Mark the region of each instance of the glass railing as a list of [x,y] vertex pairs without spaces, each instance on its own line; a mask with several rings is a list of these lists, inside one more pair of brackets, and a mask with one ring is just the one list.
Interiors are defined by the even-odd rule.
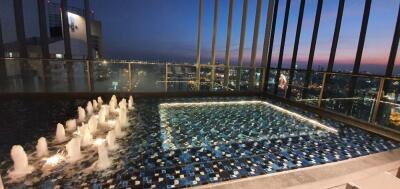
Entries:
[[[310,78],[308,85],[305,84],[306,70],[292,70],[293,78],[290,83],[290,70],[282,68],[280,72],[281,76],[276,80],[277,69],[271,68],[269,72],[269,78],[267,92],[271,94],[286,98],[287,97],[292,101],[305,104],[323,109],[377,125],[391,129],[396,131],[400,131],[400,78],[391,78],[373,75],[325,72],[317,71],[311,71]],[[287,79],[286,85],[282,83],[282,77]]]
[[[322,102],[321,106],[333,111],[338,112],[344,113],[353,117],[359,119],[366,121],[372,121],[374,116],[375,106],[380,83],[380,78],[375,77],[363,76],[353,76],[349,74],[326,74],[327,79],[326,82],[325,94],[321,100]],[[354,82],[352,91],[352,84],[350,84]]]
[[166,80],[162,81],[166,91],[173,92],[189,92],[196,91],[197,87],[196,82],[196,67],[192,65],[180,65],[166,64],[165,66],[167,71],[167,75],[165,76]]
[[378,110],[376,114],[376,118],[375,120],[378,124],[387,126],[391,128],[395,128],[400,131],[400,99],[399,95],[400,91],[400,80],[399,78],[393,79],[394,78],[390,79],[382,79],[381,83],[383,83],[382,88],[383,86],[382,91],[379,95],[379,100],[377,104]]
[[[197,65],[191,64],[158,63],[134,61],[99,60],[89,61],[85,60],[37,59],[6,58],[0,60],[4,68],[5,73],[0,84],[2,93],[30,93],[53,92],[193,92],[197,91],[202,92],[237,91],[261,91],[261,75],[263,68],[257,68],[254,70],[249,67],[238,67],[232,66],[228,68],[223,65],[217,65],[213,66],[206,64],[201,64],[199,71],[199,78],[196,78]],[[255,75],[254,81],[250,82],[251,75]]]
[[[261,92],[266,92],[293,101],[333,112],[394,130],[400,132],[400,78],[358,74],[315,71],[307,74],[307,70],[297,70],[281,69],[277,77],[278,70],[271,68],[268,73],[268,79],[263,81],[265,68],[244,66],[243,67],[233,66],[200,64],[199,71],[196,65],[190,64],[159,63],[126,61],[103,60],[89,61],[85,60],[35,59],[17,59],[9,58],[0,60],[0,93],[59,93],[82,92],[129,92],[138,93],[143,92],[147,93],[186,92]],[[267,88],[263,90],[265,82]],[[197,70],[199,74],[197,79]]]

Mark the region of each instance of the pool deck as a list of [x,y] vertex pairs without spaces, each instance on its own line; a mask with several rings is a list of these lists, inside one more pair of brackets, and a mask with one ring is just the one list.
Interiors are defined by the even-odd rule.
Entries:
[[266,188],[277,189],[281,188],[300,189],[320,189],[324,188],[335,189],[344,189],[346,183],[364,178],[373,176],[386,171],[395,175],[396,170],[400,167],[400,149],[396,149],[391,151],[383,152],[356,158],[317,166],[303,168],[276,173],[252,177],[224,182],[194,187],[196,189],[249,189]]

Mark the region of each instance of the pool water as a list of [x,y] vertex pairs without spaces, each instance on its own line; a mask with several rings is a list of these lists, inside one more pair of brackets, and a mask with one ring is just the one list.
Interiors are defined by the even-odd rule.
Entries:
[[285,112],[269,103],[261,101],[230,101],[228,102],[209,102],[187,103],[166,103],[160,104],[161,132],[161,137],[163,141],[163,149],[167,150],[181,148],[181,149],[197,147],[205,147],[213,145],[267,140],[292,137],[296,137],[316,134],[321,136],[334,129],[327,130],[319,127],[312,123],[306,118],[292,112]]
[[[181,188],[237,179],[329,163],[394,149],[400,147],[399,143],[332,120],[319,118],[314,114],[296,109],[279,103],[257,98],[177,98],[175,99],[138,99],[135,104],[136,110],[129,112],[130,120],[130,127],[124,131],[128,134],[118,141],[120,148],[116,151],[110,154],[113,164],[108,170],[96,172],[84,172],[97,158],[96,152],[89,150],[83,152],[85,159],[73,165],[66,164],[57,169],[54,173],[43,177],[38,170],[26,178],[30,182],[6,184],[7,188],[52,188],[56,187],[67,188]],[[11,166],[11,161],[5,161],[0,164],[3,181],[8,181],[3,177]],[[234,103],[240,101],[257,101],[257,103]],[[230,102],[218,105],[213,102]],[[206,105],[192,104],[208,102]],[[31,149],[27,143],[23,146]],[[293,112],[288,115],[286,111]]]

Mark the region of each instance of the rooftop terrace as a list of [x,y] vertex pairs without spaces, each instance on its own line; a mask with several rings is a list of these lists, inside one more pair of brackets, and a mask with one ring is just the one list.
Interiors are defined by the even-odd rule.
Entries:
[[[336,52],[340,50],[339,40],[343,26],[345,5],[351,0],[335,1],[334,28],[329,38],[329,51],[326,66],[316,69],[315,53],[318,46],[317,40],[328,40],[321,33],[325,20],[320,18],[325,10],[323,5],[333,3],[322,0],[316,0],[313,19],[304,15],[310,6],[306,0],[227,0],[226,39],[223,58],[217,58],[218,51],[216,44],[222,2],[212,0],[213,10],[204,9],[203,0],[194,0],[198,9],[195,58],[193,62],[181,63],[177,61],[123,60],[102,57],[100,35],[83,35],[76,38],[84,42],[85,48],[79,50],[73,42],[78,28],[85,28],[87,33],[92,33],[93,12],[89,7],[94,1],[84,0],[79,12],[84,24],[72,23],[67,11],[69,1],[62,0],[58,3],[37,0],[39,35],[35,47],[31,48],[24,26],[23,0],[12,0],[14,15],[16,42],[12,53],[4,44],[0,18],[0,97],[3,101],[0,106],[0,154],[11,154],[0,158],[0,187],[13,188],[29,187],[38,188],[185,188],[345,188],[349,185],[359,185],[360,189],[377,184],[372,178],[381,178],[396,186],[400,180],[396,170],[400,167],[399,147],[400,143],[400,77],[396,73],[398,47],[400,39],[400,3],[396,4],[394,31],[383,31],[392,37],[383,75],[361,71],[362,61],[366,56],[365,45],[374,0],[359,1],[362,12],[356,31],[357,44],[351,70],[341,71],[333,69],[338,63]],[[59,9],[62,28],[62,54],[52,54],[47,18],[48,6],[53,11]],[[213,13],[210,58],[202,56],[204,14]],[[306,29],[311,31],[307,59],[304,68],[300,68],[301,37]],[[252,38],[248,65],[245,60],[247,20],[248,15],[253,15]],[[234,49],[232,27],[234,13],[241,17],[237,54]],[[294,31],[288,30],[290,20],[294,14]],[[85,51],[83,58],[76,58],[75,51]],[[254,2],[254,14],[248,6]],[[289,62],[285,60],[285,54],[291,54]],[[237,55],[237,64],[230,59]],[[294,43],[286,42],[291,35]],[[238,3],[242,11],[235,12]]]

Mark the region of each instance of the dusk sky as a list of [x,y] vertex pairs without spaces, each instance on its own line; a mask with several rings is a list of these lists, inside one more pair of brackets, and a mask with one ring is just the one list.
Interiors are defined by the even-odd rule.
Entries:
[[[130,59],[141,59],[181,61],[195,62],[197,34],[198,0],[192,0],[92,0],[91,5],[95,12],[95,18],[102,21],[104,40],[104,54],[107,58]],[[393,36],[397,13],[399,6],[400,0],[372,0],[372,5],[361,69],[369,71],[374,66],[367,66],[372,64],[385,65],[387,61]],[[342,26],[337,53],[335,70],[352,68],[356,51],[364,5],[364,0],[346,0]],[[324,2],[315,56],[315,69],[319,65],[326,67],[330,50],[339,0],[325,0]],[[308,57],[312,31],[317,4],[317,0],[306,0],[305,11],[298,57],[298,64],[300,68],[304,67]],[[203,24],[202,57],[202,63],[207,63],[211,56],[211,49],[214,0],[204,0]],[[300,0],[292,0],[285,46],[284,61],[284,67],[289,67],[292,54]],[[220,0],[219,9],[217,41],[217,61],[222,62],[225,50],[228,10],[229,0]],[[239,44],[243,0],[235,0],[231,54],[232,63],[236,63]],[[3,4],[0,9],[5,39],[9,41],[15,38],[15,28],[6,26],[13,26],[12,0],[2,0]],[[247,25],[245,45],[245,63],[249,63],[253,35],[256,0],[249,0],[249,10]],[[277,64],[286,0],[280,0],[273,53],[273,65]],[[262,14],[258,47],[257,59],[259,65],[262,54],[268,0],[263,0]],[[29,0],[24,0],[25,17],[37,18],[35,1]],[[38,36],[37,20],[33,20],[25,24],[28,36]],[[70,0],[70,6],[82,7],[84,2],[80,0]],[[397,58],[396,64],[400,65],[400,58]],[[384,72],[383,68],[378,72]]]

